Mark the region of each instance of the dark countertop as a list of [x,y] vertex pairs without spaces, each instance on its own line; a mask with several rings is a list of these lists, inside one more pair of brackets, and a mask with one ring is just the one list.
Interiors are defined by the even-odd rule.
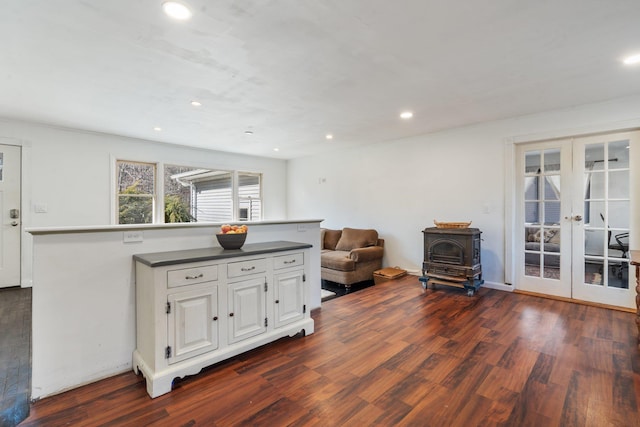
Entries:
[[275,241],[262,243],[246,244],[241,249],[226,250],[220,247],[203,248],[195,249],[139,254],[134,255],[133,259],[151,267],[155,267],[195,262],[216,260],[269,253],[311,248],[312,244],[284,241]]

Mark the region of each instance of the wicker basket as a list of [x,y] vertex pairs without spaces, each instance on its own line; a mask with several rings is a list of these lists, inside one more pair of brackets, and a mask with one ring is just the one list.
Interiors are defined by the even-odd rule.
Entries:
[[434,220],[434,224],[435,224],[437,228],[467,228],[471,225],[471,221],[467,222],[441,222]]

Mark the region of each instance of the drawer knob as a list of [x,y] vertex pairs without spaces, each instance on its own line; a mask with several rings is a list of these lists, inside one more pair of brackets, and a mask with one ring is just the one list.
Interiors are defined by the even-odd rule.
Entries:
[[255,270],[255,268],[257,267],[253,266],[249,268],[241,268],[241,272],[242,270],[243,272]]
[[234,315],[234,313],[232,312],[228,314],[230,315],[228,316],[233,317]]
[[188,275],[184,278],[187,280],[191,280],[198,279],[203,277],[203,273],[201,273],[197,275]]
[[291,264],[296,262],[296,260],[295,259],[288,261],[284,261],[284,264]]
[[219,320],[218,319],[218,316],[214,316],[212,320],[215,321]]
[[278,298],[277,300],[276,298],[275,303],[278,304],[279,302]]

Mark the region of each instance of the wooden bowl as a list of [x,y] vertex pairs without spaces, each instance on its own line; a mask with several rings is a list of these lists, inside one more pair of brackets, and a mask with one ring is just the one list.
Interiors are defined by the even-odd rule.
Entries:
[[242,247],[245,242],[248,233],[240,233],[228,234],[217,233],[216,237],[220,245],[224,249],[238,249]]

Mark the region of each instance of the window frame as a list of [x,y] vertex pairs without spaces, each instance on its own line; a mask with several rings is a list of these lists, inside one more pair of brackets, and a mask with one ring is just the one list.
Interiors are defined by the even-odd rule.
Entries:
[[[247,220],[240,220],[239,174],[254,175],[259,176],[260,209],[260,218],[252,221],[261,221],[264,217],[264,201],[263,197],[264,191],[264,174],[258,171],[236,170],[206,166],[201,164],[183,163],[142,160],[133,156],[117,156],[111,155],[111,194],[110,198],[111,212],[111,223],[117,225],[126,225],[124,224],[119,224],[119,200],[120,194],[118,190],[118,162],[154,165],[155,181],[154,185],[155,191],[152,201],[152,207],[153,211],[151,224],[188,224],[186,223],[166,223],[164,214],[165,210],[165,190],[164,181],[165,167],[170,166],[204,169],[208,169],[214,171],[227,172],[231,174],[232,201],[232,220],[229,222],[244,222]],[[144,223],[137,224],[127,224],[130,225],[144,225]],[[162,207],[158,206],[162,200]],[[201,221],[205,223],[210,221]]]

